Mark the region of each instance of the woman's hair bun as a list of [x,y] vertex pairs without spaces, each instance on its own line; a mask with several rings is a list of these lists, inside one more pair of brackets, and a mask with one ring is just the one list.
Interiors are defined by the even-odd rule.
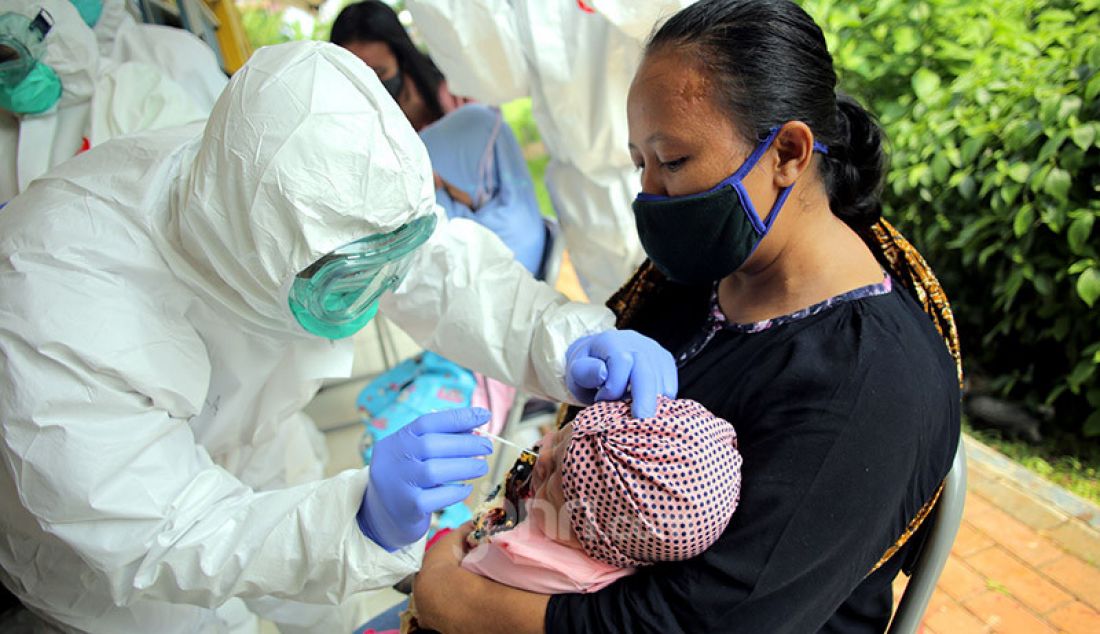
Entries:
[[866,227],[877,221],[881,215],[881,192],[886,170],[886,160],[883,131],[875,119],[855,99],[842,94],[837,97],[837,134],[839,142],[831,144],[823,162],[823,173],[832,211],[852,227]]

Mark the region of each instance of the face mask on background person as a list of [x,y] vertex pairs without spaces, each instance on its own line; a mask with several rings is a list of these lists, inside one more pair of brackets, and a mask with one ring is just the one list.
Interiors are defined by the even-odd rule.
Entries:
[[71,2],[77,10],[83,20],[89,27],[93,27],[97,24],[103,9],[103,4],[102,0],[71,0]]
[[379,297],[386,291],[397,287],[406,275],[412,262],[413,251],[427,240],[436,226],[436,216],[428,215],[415,219],[390,233],[364,238],[343,246],[322,257],[295,277],[289,293],[289,305],[299,325],[312,334],[331,339],[339,339],[353,335],[365,326],[377,313]]
[[[781,190],[768,215],[760,216],[742,182],[771,145],[780,130],[778,126],[773,128],[736,172],[705,192],[680,196],[667,196],[639,193],[633,204],[637,229],[643,248],[658,270],[674,281],[689,284],[700,284],[719,280],[739,269],[752,254],[774,224],[793,184]],[[826,154],[827,147],[815,141],[814,150]],[[712,236],[707,244],[699,244],[697,236]]]
[[42,10],[32,19],[22,14],[11,12],[0,14],[0,108],[16,114],[39,114],[53,107],[61,97],[62,88],[60,79],[54,71],[40,61],[44,57],[46,50],[44,39],[54,24],[50,14]]
[[387,79],[380,79],[380,82],[390,95],[396,100],[400,94],[403,84],[404,77],[399,64],[394,76]]

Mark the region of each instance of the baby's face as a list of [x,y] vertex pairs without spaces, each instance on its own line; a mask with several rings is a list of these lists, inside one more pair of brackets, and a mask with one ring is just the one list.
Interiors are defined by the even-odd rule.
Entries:
[[558,430],[547,433],[542,440],[538,458],[532,474],[532,484],[534,495],[531,507],[531,521],[537,523],[546,535],[555,541],[573,547],[580,546],[571,529],[568,514],[561,512],[565,505],[565,499],[562,484],[562,465],[572,437],[572,423]]

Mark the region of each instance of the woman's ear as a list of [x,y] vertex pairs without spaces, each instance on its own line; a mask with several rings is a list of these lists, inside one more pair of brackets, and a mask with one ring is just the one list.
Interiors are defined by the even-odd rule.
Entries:
[[813,156],[814,135],[809,126],[800,121],[791,121],[782,126],[772,146],[777,153],[776,166],[774,174],[775,186],[780,189],[792,186],[809,166]]

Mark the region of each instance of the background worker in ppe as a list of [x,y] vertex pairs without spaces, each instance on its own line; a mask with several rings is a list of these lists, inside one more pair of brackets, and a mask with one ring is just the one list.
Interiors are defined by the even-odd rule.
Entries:
[[548,0],[537,2],[512,2],[508,0],[409,0],[406,4],[435,61],[446,76],[452,91],[491,105],[531,96],[532,113],[551,160],[546,171],[546,182],[574,267],[591,302],[602,303],[627,280],[644,258],[629,205],[641,185],[628,153],[625,115],[627,90],[642,53],[642,44],[658,20],[689,4],[690,0],[631,1],[625,0]]
[[574,401],[622,397],[628,382],[638,410],[653,411],[657,394],[676,393],[672,355],[634,332],[606,331],[612,315],[601,307],[573,304],[532,278],[492,234],[469,220],[442,221],[425,149],[374,73],[348,52],[328,43],[302,42],[261,49],[231,81],[207,123],[118,139],[65,163],[34,183],[0,215],[0,581],[37,617],[67,632],[214,632],[227,626],[215,609],[240,600],[287,631],[348,631],[360,616],[345,611],[356,592],[391,584],[417,568],[430,514],[470,492],[460,481],[482,474],[489,444],[467,432],[486,419],[484,411],[461,409],[424,416],[376,445],[372,466],[322,480],[323,446],[312,422],[301,411],[325,377],[347,376],[352,362],[351,335],[371,318],[380,301],[389,318],[450,358],[547,396]]
[[[25,189],[31,180],[87,148],[124,134],[199,121],[207,116],[181,87],[154,68],[143,63],[101,64],[94,35],[69,0],[0,0],[0,142],[0,205],[8,201]],[[40,13],[44,17],[31,29]]]
[[[416,47],[393,8],[377,0],[367,0],[345,6],[332,24],[331,41],[349,50],[371,67],[424,141],[435,174],[436,200],[450,218],[467,218],[482,225],[497,235],[531,274],[541,279],[550,243],[526,160],[513,132],[498,108],[474,103],[450,94],[444,77],[428,56]],[[479,374],[472,403],[490,405],[494,418],[486,428],[499,431],[505,424],[515,396],[515,388]],[[463,506],[455,506],[444,515],[442,526],[461,524],[470,512]]]
[[424,141],[436,175],[436,199],[450,218],[465,217],[480,223],[498,235],[532,274],[537,275],[544,256],[546,238],[532,179],[519,144],[499,109],[471,103],[450,94],[445,80],[430,58],[416,47],[393,9],[379,0],[367,0],[348,5],[340,12],[332,26],[331,41],[349,50],[373,69]]
[[88,26],[94,30],[101,59],[117,63],[140,62],[155,66],[165,75],[183,87],[191,98],[205,113],[209,113],[228,80],[213,50],[203,41],[187,30],[167,26],[138,23],[127,10],[125,0],[71,0]]

